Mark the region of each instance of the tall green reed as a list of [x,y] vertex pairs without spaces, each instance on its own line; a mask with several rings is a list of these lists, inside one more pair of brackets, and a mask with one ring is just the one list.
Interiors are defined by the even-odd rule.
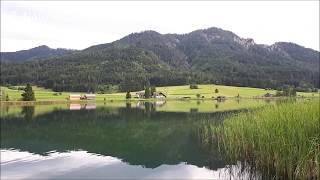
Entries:
[[320,179],[320,129],[319,100],[312,101],[292,102],[283,103],[273,106],[269,106],[251,111],[240,113],[228,118],[220,125],[210,125],[201,128],[204,133],[201,137],[205,143],[215,141],[221,151],[232,162],[241,161],[246,163],[272,178],[289,179]]

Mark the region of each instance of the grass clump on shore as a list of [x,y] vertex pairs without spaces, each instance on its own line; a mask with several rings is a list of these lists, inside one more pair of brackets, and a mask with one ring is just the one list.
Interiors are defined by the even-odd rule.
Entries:
[[230,161],[241,161],[249,164],[263,174],[268,174],[269,177],[285,179],[315,179],[320,178],[320,130],[319,99],[313,101],[293,102],[284,103],[274,106],[268,106],[264,108],[253,111],[244,112],[226,119],[221,126],[212,126],[208,128],[212,131],[212,138],[218,141],[221,153],[222,151]]

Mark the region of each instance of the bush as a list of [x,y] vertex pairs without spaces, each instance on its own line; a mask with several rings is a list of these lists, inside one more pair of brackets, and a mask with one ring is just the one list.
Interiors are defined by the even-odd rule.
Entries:
[[200,94],[196,94],[196,97],[199,98],[202,96]]
[[194,84],[191,84],[190,87],[190,89],[198,89],[198,85]]
[[217,89],[215,89],[215,93],[219,93],[219,90]]
[[131,94],[132,93],[128,92],[126,94],[126,99],[131,99]]

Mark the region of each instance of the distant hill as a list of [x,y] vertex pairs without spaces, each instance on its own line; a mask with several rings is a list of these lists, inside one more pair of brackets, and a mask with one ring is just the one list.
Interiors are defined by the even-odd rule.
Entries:
[[305,48],[294,43],[278,42],[270,46],[266,45],[256,44],[253,39],[242,38],[230,31],[223,30],[219,28],[211,28],[198,30],[185,34],[161,34],[154,31],[146,31],[138,33],[134,33],[114,42],[92,46],[86,49],[69,54],[44,60],[45,61],[33,60],[22,64],[12,63],[5,63],[6,68],[2,73],[2,84],[19,84],[29,82],[59,91],[65,90],[82,91],[98,91],[101,84],[109,84],[118,85],[122,91],[132,90],[138,90],[149,84],[158,86],[187,84],[192,83],[212,83],[229,85],[259,87],[264,88],[276,88],[286,85],[307,89],[319,87],[319,52],[311,49]]
[[73,50],[59,48],[57,49],[52,49],[45,45],[41,45],[43,46],[36,47],[31,49],[18,51],[16,52],[1,52],[1,61],[11,61],[20,62],[32,60],[37,60],[46,59],[51,57],[60,56],[72,53],[75,51]]

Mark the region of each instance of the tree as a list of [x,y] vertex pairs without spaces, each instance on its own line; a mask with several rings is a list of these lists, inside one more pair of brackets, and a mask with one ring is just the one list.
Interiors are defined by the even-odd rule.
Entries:
[[292,88],[290,92],[290,96],[296,96],[297,95],[296,90],[295,88]]
[[296,96],[296,91],[294,87],[290,86],[284,86],[283,89],[283,95],[286,96]]
[[295,96],[297,95],[296,90],[297,89],[291,86],[286,85],[281,88],[283,90],[281,91],[277,90],[276,95],[277,96]]
[[278,96],[283,96],[283,95],[282,91],[277,90],[276,93],[277,94],[274,96],[280,97]]
[[24,90],[26,92],[22,93],[21,97],[22,95],[22,100],[25,101],[35,101],[35,98],[34,93],[32,89],[32,86],[28,83]]
[[153,96],[156,91],[156,87],[155,86],[151,86],[151,95]]
[[143,85],[145,82],[145,78],[143,77],[139,77],[127,76],[123,78],[125,79],[121,81],[119,85],[119,90],[122,92],[133,91],[137,91],[143,89],[144,86]]
[[215,93],[219,93],[219,90],[217,89],[215,89]]
[[131,99],[131,95],[129,91],[126,93],[126,99]]
[[200,98],[201,95],[199,94],[195,95],[198,97],[196,98]]
[[145,98],[150,98],[151,96],[151,94],[149,86],[146,86],[145,91]]

